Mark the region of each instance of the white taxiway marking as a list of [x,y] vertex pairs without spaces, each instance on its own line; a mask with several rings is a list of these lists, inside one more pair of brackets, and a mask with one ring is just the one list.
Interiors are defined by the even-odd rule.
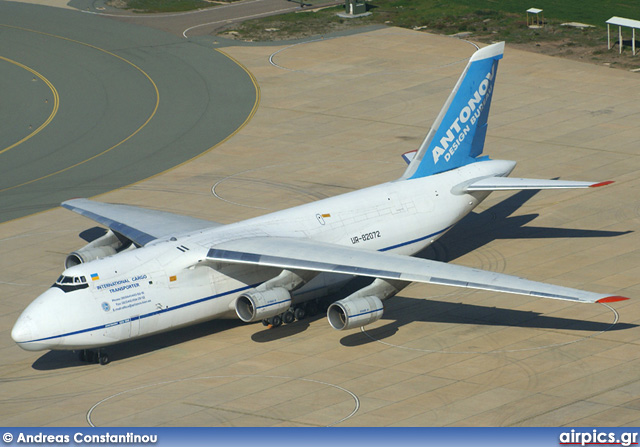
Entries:
[[311,379],[282,376],[258,375],[221,375],[217,376],[211,376],[180,379],[155,383],[134,388],[117,393],[101,400],[91,407],[87,413],[86,420],[91,427],[96,427],[91,419],[92,412],[100,405],[109,400],[127,393],[143,389],[164,385],[189,381],[217,379],[218,378],[264,378],[279,379],[298,380],[328,386],[344,392],[350,395],[353,399],[355,403],[354,408],[350,414],[342,418],[327,425],[327,427],[334,426],[343,422],[355,415],[360,407],[360,401],[356,394],[344,388],[334,384]]
[[334,38],[329,38],[325,39],[324,37],[320,38],[307,41],[295,43],[279,50],[273,53],[269,56],[269,63],[274,66],[281,69],[286,70],[293,71],[297,71],[299,70],[292,69],[285,67],[281,66],[274,62],[273,58],[278,54],[281,52],[296,46],[299,45],[325,40],[329,40]]

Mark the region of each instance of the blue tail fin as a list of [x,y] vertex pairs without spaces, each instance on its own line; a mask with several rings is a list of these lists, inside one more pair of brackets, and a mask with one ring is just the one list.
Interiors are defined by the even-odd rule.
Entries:
[[472,55],[465,69],[417,153],[402,178],[419,178],[450,170],[476,161],[483,150],[487,127],[487,122],[498,63],[503,56],[504,41],[481,49]]

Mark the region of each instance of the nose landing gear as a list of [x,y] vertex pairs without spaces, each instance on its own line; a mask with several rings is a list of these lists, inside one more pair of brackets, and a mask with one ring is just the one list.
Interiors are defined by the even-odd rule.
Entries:
[[96,350],[98,351],[92,350],[82,350],[78,352],[78,357],[81,362],[94,363],[98,363],[101,365],[105,365],[109,362],[109,358],[108,354],[100,349]]

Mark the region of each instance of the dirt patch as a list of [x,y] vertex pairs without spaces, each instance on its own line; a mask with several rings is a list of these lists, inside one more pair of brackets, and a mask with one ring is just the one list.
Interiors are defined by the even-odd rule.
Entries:
[[[338,17],[335,12],[341,10],[334,7],[327,7],[328,13],[323,9],[310,10],[306,12],[299,12],[295,14],[295,18],[280,16],[273,17],[266,21],[251,21],[232,25],[217,34],[221,36],[238,40],[251,41],[274,41],[306,38],[354,28],[354,25],[362,26],[363,22],[354,23],[353,20]],[[320,21],[314,19],[319,15],[327,16]]]
[[123,9],[127,8],[127,2],[124,0],[110,0],[106,2],[107,6]]
[[617,43],[608,51],[606,44],[596,48],[589,46],[585,46],[573,43],[569,40],[565,40],[558,42],[547,42],[519,44],[518,43],[510,44],[511,47],[528,51],[585,62],[608,66],[614,68],[629,70],[640,68],[640,54],[632,55],[632,51],[630,43],[623,47],[623,52],[619,55],[619,48]]

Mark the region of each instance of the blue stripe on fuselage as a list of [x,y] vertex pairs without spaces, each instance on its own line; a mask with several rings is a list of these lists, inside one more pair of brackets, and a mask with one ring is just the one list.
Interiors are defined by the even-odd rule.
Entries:
[[402,243],[383,248],[378,250],[378,251],[383,252],[391,250],[423,241],[429,238],[443,233],[450,229],[452,225],[451,226],[433,233],[426,236],[422,237]]
[[192,301],[168,308],[137,316],[115,322],[80,330],[34,340],[26,341],[20,343],[28,343],[44,341],[62,337],[76,335],[82,333],[89,332],[115,326],[133,321],[139,320],[164,313],[179,309],[204,302],[238,292],[240,292],[255,287],[261,283],[250,285],[207,297]]
[[[39,342],[93,331],[107,328],[137,320],[139,320],[164,313],[183,308],[246,290],[257,286],[261,283],[245,286],[225,292],[185,303],[176,306],[129,318],[106,324],[53,336],[22,342],[20,343],[28,343]],[[445,232],[452,227],[450,226],[446,228],[425,236],[405,242],[380,249],[378,251],[383,252],[420,242]]]

